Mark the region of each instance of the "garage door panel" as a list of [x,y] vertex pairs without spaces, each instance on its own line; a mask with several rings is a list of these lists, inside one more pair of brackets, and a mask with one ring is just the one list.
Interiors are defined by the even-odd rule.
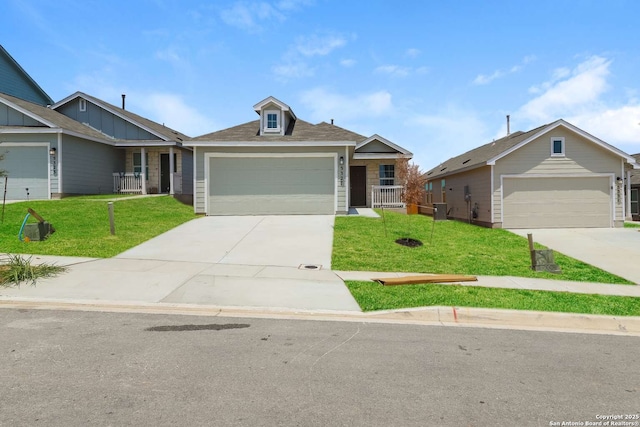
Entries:
[[[14,146],[4,146],[0,145],[0,151],[4,156],[1,166],[7,173],[8,178],[7,183],[7,200],[48,199],[49,195],[48,166],[48,151],[47,147],[41,146],[26,146],[22,147]],[[4,179],[0,179],[0,183],[4,184]]]
[[581,178],[571,177],[569,178],[504,178],[503,221],[503,228],[556,228],[579,227],[610,227],[612,213],[609,177],[587,177]]
[[307,157],[275,158],[263,157],[232,158],[226,157],[222,158],[212,157],[210,161],[209,207],[207,212],[212,215],[239,214],[335,214],[334,157]]

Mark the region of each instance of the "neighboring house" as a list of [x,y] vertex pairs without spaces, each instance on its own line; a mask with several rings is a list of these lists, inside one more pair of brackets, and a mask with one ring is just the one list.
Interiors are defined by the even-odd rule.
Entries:
[[[629,208],[631,216],[634,221],[640,221],[640,206],[639,202],[640,184],[640,170],[631,170],[628,172],[629,194],[630,192],[629,203]],[[635,154],[633,156],[638,164],[640,164],[640,154]]]
[[0,44],[0,92],[44,106],[53,104],[52,99],[44,91]]
[[402,206],[400,199],[400,188],[395,181],[395,167],[397,159],[413,157],[410,152],[377,135],[367,137],[328,123],[311,124],[298,118],[288,105],[270,96],[253,107],[260,119],[194,138],[184,144],[193,148],[195,161],[194,204],[195,212],[209,215],[260,214],[325,214],[346,213],[350,207],[381,206]]
[[[84,94],[79,93],[50,108],[0,92],[0,151],[4,156],[0,166],[8,175],[6,200],[46,199],[55,198],[73,194],[92,194],[122,192],[140,193],[157,192],[192,195],[192,161],[191,150],[182,147],[182,140],[186,137],[169,129],[157,124],[151,126],[150,122]],[[74,116],[74,108],[80,113],[88,113],[86,117]]]
[[448,217],[491,227],[512,228],[606,227],[621,227],[629,213],[629,204],[625,197],[624,181],[628,171],[637,166],[634,158],[562,119],[527,132],[517,132],[448,160],[427,172],[427,203],[446,202]]

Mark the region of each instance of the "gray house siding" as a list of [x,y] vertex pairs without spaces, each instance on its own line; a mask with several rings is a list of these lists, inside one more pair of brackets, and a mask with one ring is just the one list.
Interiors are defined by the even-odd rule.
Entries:
[[182,194],[189,195],[193,195],[193,152],[186,150],[181,150],[182,156]]
[[125,166],[125,151],[109,145],[88,141],[71,136],[64,135],[60,157],[61,165],[60,172],[62,176],[62,194],[104,194],[113,192],[113,173],[123,171]]
[[86,101],[86,111],[80,111],[80,99],[77,98],[57,108],[57,111],[81,123],[84,123],[116,139],[137,140],[159,140],[157,136],[143,129],[88,101]]
[[0,103],[0,126],[14,126],[18,127],[27,126],[34,127],[38,126],[42,127],[45,126],[32,118],[21,113],[9,107],[4,104]]
[[[196,147],[196,166],[197,174],[195,178],[194,208],[196,213],[205,213],[206,198],[205,177],[205,153],[262,153],[269,154],[280,153],[284,154],[289,153],[335,153],[337,157],[344,156],[344,147],[312,147],[308,148],[300,147],[217,147],[213,148],[203,147]],[[336,195],[338,203],[337,212],[346,212],[348,209],[346,205],[346,186],[340,186],[338,182]]]
[[[490,226],[491,224],[491,201],[490,197],[491,189],[491,168],[488,166],[444,177],[445,183],[446,200],[449,217],[464,221]],[[433,181],[434,201],[440,202],[442,198],[441,178]],[[475,206],[478,218],[473,218],[473,211]],[[468,202],[465,198],[465,189],[470,196]]]
[[17,64],[0,45],[0,92],[4,93],[29,101],[42,105],[46,105],[52,102],[33,81]]

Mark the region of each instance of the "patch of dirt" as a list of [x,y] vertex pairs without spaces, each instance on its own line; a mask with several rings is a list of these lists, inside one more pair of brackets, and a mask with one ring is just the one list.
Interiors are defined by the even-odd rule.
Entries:
[[398,244],[409,247],[413,248],[414,247],[418,247],[423,245],[424,244],[420,241],[415,239],[407,238],[401,238],[394,241]]

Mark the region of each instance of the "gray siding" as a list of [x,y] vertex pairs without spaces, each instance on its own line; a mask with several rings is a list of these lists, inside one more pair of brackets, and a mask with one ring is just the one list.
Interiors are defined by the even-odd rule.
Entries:
[[[500,180],[501,175],[546,175],[551,176],[574,175],[586,175],[598,173],[608,173],[620,176],[622,168],[621,158],[575,133],[567,129],[559,127],[535,140],[497,161],[494,170],[494,204],[495,220],[499,222],[502,212],[501,202],[502,192]],[[551,157],[551,137],[565,137],[565,157]],[[622,220],[622,209],[623,199],[615,201],[615,220]]]
[[45,126],[43,124],[9,107],[4,104],[0,103],[0,126],[27,126],[34,127],[38,126],[43,127]]
[[125,151],[103,144],[88,141],[74,137],[64,135],[60,159],[62,163],[62,194],[105,194],[113,192],[113,173],[123,171],[125,167]]
[[160,140],[157,136],[135,125],[88,101],[85,103],[87,104],[86,111],[80,111],[79,106],[79,97],[57,108],[57,111],[79,122],[84,123],[114,138],[132,140]]
[[193,195],[193,155],[191,151],[185,150],[181,150],[182,156],[182,194],[189,195]]

